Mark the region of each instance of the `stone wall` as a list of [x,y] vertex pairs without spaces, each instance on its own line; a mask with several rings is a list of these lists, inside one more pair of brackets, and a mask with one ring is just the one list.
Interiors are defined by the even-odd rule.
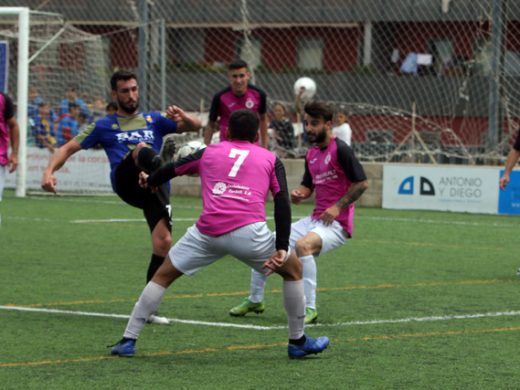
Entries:
[[[359,205],[365,207],[376,207],[380,208],[382,205],[382,186],[383,164],[379,163],[362,163],[369,182],[369,187],[360,200]],[[200,183],[198,177],[190,177],[185,176],[175,178],[172,182],[172,195],[193,196],[200,197]],[[303,175],[304,167],[303,159],[288,159],[283,161],[285,166],[287,176],[289,191],[299,185]]]

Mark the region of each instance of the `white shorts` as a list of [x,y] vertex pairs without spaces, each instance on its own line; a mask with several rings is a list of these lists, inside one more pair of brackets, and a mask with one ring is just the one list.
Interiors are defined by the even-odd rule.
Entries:
[[191,226],[186,232],[169,251],[169,258],[176,269],[187,275],[192,275],[210,264],[227,255],[231,255],[261,273],[265,273],[267,269],[263,269],[263,263],[275,252],[275,236],[268,228],[266,222],[257,222],[237,229],[229,233],[216,237],[206,235],[201,233],[195,225]]
[[8,167],[0,165],[0,201],[2,200],[2,196],[6,180],[6,176],[7,168]]
[[291,225],[290,242],[290,247],[295,248],[296,241],[311,232],[312,232],[320,236],[322,243],[322,248],[320,252],[317,256],[324,254],[343,245],[347,240],[347,234],[339,222],[335,220],[332,224],[327,225],[320,220],[314,220],[309,216],[299,220]]

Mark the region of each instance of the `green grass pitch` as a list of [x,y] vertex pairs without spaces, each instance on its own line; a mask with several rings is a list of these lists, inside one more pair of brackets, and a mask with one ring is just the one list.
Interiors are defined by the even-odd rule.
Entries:
[[[167,291],[160,313],[175,320],[171,326],[147,325],[141,335],[134,359],[111,357],[106,346],[120,340],[128,316],[143,287],[151,248],[148,229],[139,210],[127,206],[116,197],[30,196],[21,200],[8,190],[0,207],[0,388],[6,389],[289,389],[518,389],[520,377],[520,317],[519,280],[515,273],[520,264],[518,236],[520,225],[519,217],[357,208],[354,237],[343,247],[318,259],[318,325],[306,328],[309,335],[329,335],[332,345],[322,354],[299,361],[288,360],[286,322],[281,299],[281,279],[275,275],[268,280],[265,314],[232,319],[227,311],[248,294],[249,269],[241,263],[227,257],[194,276],[182,278]],[[175,241],[197,218],[201,206],[200,199],[173,197]],[[311,204],[292,207],[295,219],[311,212]]]

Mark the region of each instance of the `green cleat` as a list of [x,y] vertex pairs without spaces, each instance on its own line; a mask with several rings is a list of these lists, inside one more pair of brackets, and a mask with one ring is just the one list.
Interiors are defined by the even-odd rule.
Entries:
[[305,310],[305,315],[304,324],[309,324],[317,322],[318,315],[317,310],[309,307],[306,307]]
[[247,297],[242,303],[232,308],[228,313],[232,316],[239,317],[244,316],[248,313],[253,312],[260,314],[264,312],[265,308],[265,304],[262,302],[257,303],[251,302]]

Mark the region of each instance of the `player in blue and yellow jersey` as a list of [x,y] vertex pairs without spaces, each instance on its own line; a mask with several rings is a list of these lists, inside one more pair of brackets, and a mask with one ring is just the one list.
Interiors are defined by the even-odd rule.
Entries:
[[[138,183],[138,175],[142,170],[149,172],[160,165],[159,153],[165,134],[187,131],[197,131],[201,126],[200,120],[188,114],[178,107],[173,105],[168,107],[165,115],[159,112],[139,112],[138,107],[139,92],[136,74],[125,71],[117,71],[111,77],[112,100],[118,105],[117,114],[109,115],[89,125],[75,137],[57,150],[51,157],[42,177],[42,188],[49,192],[56,192],[57,179],[53,174],[75,153],[82,149],[89,149],[99,144],[104,148],[111,166],[110,178],[113,189],[121,199],[130,205],[142,209],[151,232],[152,254],[147,274],[147,283],[151,278],[162,263],[172,243],[171,232],[171,208],[169,200],[169,187],[167,183],[154,192],[140,187]],[[151,318],[151,322],[167,322],[157,318]]]

